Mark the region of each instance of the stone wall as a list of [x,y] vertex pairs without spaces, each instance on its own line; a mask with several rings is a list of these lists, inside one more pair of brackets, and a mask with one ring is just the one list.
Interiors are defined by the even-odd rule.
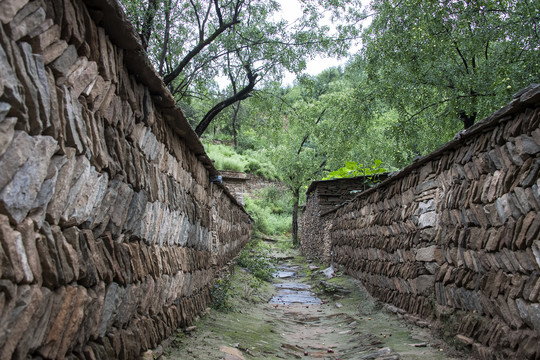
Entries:
[[302,215],[299,221],[299,227],[300,249],[305,256],[318,259],[325,263],[331,263],[331,248],[330,233],[332,216],[325,216],[345,203],[353,199],[361,192],[372,187],[373,177],[378,182],[387,179],[389,175],[384,174],[375,175],[369,179],[363,176],[350,178],[343,178],[328,180],[315,181],[311,183],[306,192],[306,203],[302,210]]
[[371,293],[383,301],[422,318],[434,320],[455,331],[456,340],[472,348],[475,356],[484,359],[514,358],[519,359],[540,359],[540,85],[521,91],[510,104],[456,137],[453,141],[403,170],[374,188],[366,191],[334,213],[327,214],[332,220],[330,233],[334,262],[348,273],[361,280]]
[[250,218],[227,189],[208,180],[217,173],[199,141],[147,59],[137,36],[116,0],[0,0],[0,359],[23,358],[135,359],[144,350],[154,347],[177,328],[188,325],[209,304],[212,281],[251,237]]

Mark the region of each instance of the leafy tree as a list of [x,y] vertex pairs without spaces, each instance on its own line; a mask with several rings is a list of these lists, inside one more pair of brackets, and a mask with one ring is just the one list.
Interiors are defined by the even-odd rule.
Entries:
[[[265,98],[266,104],[259,104],[264,110],[266,120],[264,133],[266,145],[276,167],[281,174],[281,178],[291,189],[293,196],[292,229],[293,244],[298,242],[298,212],[302,191],[311,181],[322,178],[329,168],[337,168],[345,158],[349,157],[356,144],[356,139],[360,139],[364,128],[361,123],[357,123],[353,113],[349,112],[355,99],[352,95],[353,89],[342,81],[342,76],[331,77],[326,74],[304,79],[300,84],[280,96]],[[315,98],[305,94],[316,94]]]
[[[513,92],[539,79],[540,37],[538,26],[540,19],[540,5],[539,1],[507,0],[454,0],[432,1],[410,0],[375,0],[370,3],[374,19],[364,34],[364,47],[360,62],[365,64],[368,76],[367,84],[373,95],[386,104],[386,111],[390,108],[396,109],[401,119],[394,131],[412,132],[410,139],[434,138],[439,137],[441,142],[448,141],[448,137],[439,135],[455,132],[459,120],[467,127],[509,101]],[[424,149],[418,148],[414,152],[422,153]],[[431,135],[430,128],[436,129]]]
[[[147,50],[159,73],[164,76],[164,81],[181,105],[190,98],[198,97],[212,89],[216,95],[219,91],[214,79],[219,75],[231,80],[231,85],[205,114],[196,127],[196,133],[200,136],[216,116],[225,109],[251,96],[260,82],[280,79],[284,70],[300,73],[306,67],[306,60],[318,54],[345,55],[351,41],[359,35],[360,0],[349,1],[341,0],[325,1],[303,0],[303,16],[292,24],[277,18],[279,3],[275,0],[123,0],[128,14],[140,33]],[[325,11],[329,12],[332,17],[340,20],[335,33],[331,33],[329,27],[318,24]]]

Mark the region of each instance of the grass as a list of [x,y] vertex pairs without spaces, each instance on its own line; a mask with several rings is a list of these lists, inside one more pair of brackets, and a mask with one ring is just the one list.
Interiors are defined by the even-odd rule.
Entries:
[[208,155],[214,162],[214,166],[219,170],[246,172],[250,174],[262,177],[269,180],[279,180],[278,174],[274,166],[268,160],[262,151],[246,150],[242,153],[237,153],[232,146],[221,144],[215,144],[204,139],[203,144]]
[[254,220],[255,225],[254,230],[260,233],[271,236],[278,236],[285,235],[291,232],[292,222],[292,197],[290,193],[276,187],[272,186],[261,190],[253,197],[245,196],[245,207]]

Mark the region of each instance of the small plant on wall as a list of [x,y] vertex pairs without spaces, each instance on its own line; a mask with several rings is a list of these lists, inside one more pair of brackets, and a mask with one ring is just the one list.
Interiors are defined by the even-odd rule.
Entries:
[[364,190],[366,185],[370,187],[379,182],[378,175],[382,174],[387,172],[387,169],[381,166],[383,161],[377,159],[371,166],[351,161],[345,162],[345,166],[338,169],[330,173],[325,177],[321,180],[328,180],[344,178],[349,178],[358,177],[362,176],[365,177]]

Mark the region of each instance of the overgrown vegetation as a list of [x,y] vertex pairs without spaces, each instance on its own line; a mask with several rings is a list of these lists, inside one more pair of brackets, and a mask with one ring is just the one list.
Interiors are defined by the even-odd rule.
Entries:
[[[275,271],[276,259],[271,256],[271,247],[255,237],[240,253],[237,259],[237,264],[232,274],[228,274],[214,282],[211,292],[212,300],[212,307],[217,310],[222,311],[235,311],[235,301],[256,301],[262,297],[267,298],[266,290],[267,284],[272,278]],[[233,281],[234,277],[241,277],[244,281]],[[248,274],[240,273],[244,271]]]
[[254,220],[254,231],[262,234],[272,236],[281,236],[285,235],[291,231],[291,205],[292,197],[289,191],[272,186],[260,190],[254,197],[245,196],[245,207]]
[[262,241],[254,239],[242,250],[238,258],[237,264],[247,270],[258,279],[264,281],[269,281],[272,277],[275,271],[275,266],[276,260],[270,256],[269,248],[264,246]]
[[205,148],[208,155],[214,162],[215,167],[219,170],[222,170],[243,172],[262,177],[269,180],[279,180],[279,176],[275,167],[269,160],[262,151],[246,150],[241,153],[235,151],[233,147],[223,144],[216,144],[209,141],[204,141]]

